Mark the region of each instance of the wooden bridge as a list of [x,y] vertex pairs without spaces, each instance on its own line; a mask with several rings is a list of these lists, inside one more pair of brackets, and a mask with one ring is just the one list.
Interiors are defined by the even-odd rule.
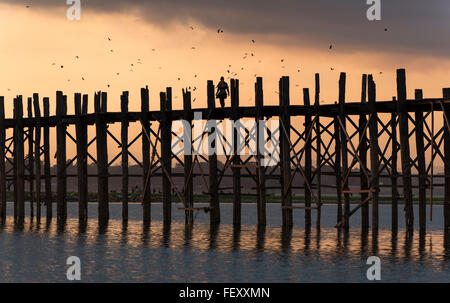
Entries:
[[[14,118],[5,119],[4,98],[0,96],[0,217],[5,220],[8,180],[12,186],[14,194],[14,219],[17,224],[23,224],[25,216],[25,191],[29,191],[30,215],[41,220],[41,208],[45,205],[47,221],[52,219],[52,203],[56,202],[58,223],[64,223],[67,217],[67,178],[77,178],[79,218],[81,224],[87,222],[88,178],[97,178],[98,190],[98,219],[101,224],[107,223],[109,216],[109,201],[108,178],[122,177],[122,216],[125,223],[128,219],[129,187],[129,160],[135,161],[142,169],[142,209],[144,226],[149,226],[151,218],[151,190],[153,178],[162,178],[163,222],[170,225],[173,193],[181,203],[176,210],[185,212],[186,224],[193,224],[195,210],[209,211],[211,225],[220,223],[220,186],[224,178],[232,178],[233,224],[241,225],[241,182],[245,177],[254,180],[258,226],[266,225],[266,203],[268,182],[272,182],[279,192],[283,226],[293,226],[293,216],[303,214],[305,226],[310,228],[315,214],[315,224],[319,229],[323,202],[322,176],[331,174],[323,170],[325,166],[331,168],[336,179],[335,187],[337,198],[336,227],[348,229],[350,217],[356,212],[361,211],[361,229],[368,229],[370,215],[372,231],[378,230],[380,187],[390,187],[392,195],[392,230],[398,228],[398,203],[403,200],[407,230],[414,229],[413,190],[417,189],[419,205],[418,219],[421,231],[426,229],[427,205],[429,201],[431,217],[434,187],[444,187],[444,229],[450,229],[450,88],[443,89],[443,98],[425,99],[420,89],[416,89],[414,99],[407,99],[405,70],[401,69],[397,71],[397,96],[387,101],[376,101],[376,85],[371,75],[363,75],[361,100],[349,103],[346,99],[346,73],[341,73],[339,83],[339,100],[333,104],[319,104],[320,93],[319,74],[315,75],[315,96],[312,104],[308,87],[303,90],[303,105],[290,105],[289,77],[282,77],[279,82],[279,106],[264,106],[262,78],[257,78],[255,85],[255,107],[239,107],[239,80],[231,79],[231,108],[216,108],[214,83],[207,81],[207,108],[191,109],[191,92],[183,89],[183,110],[172,110],[172,88],[160,93],[160,110],[150,112],[148,87],[141,89],[141,112],[128,112],[129,93],[125,91],[121,96],[121,112],[107,112],[107,92],[97,92],[94,97],[95,113],[88,113],[88,96],[77,93],[74,97],[75,112],[72,116],[67,113],[67,96],[60,92],[56,93],[56,116],[50,116],[50,99],[43,97],[43,115],[38,94],[27,100],[28,117],[24,117],[23,100],[21,95],[14,99]],[[201,112],[204,118],[222,123],[227,119],[279,120],[279,161],[277,165],[265,167],[259,164],[263,156],[258,144],[256,155],[240,156],[237,152],[237,130],[232,142],[233,152],[226,154],[224,166],[219,168],[217,155],[182,155],[173,152],[172,145],[177,136],[172,131],[172,121],[183,119],[192,124],[195,112]],[[201,182],[209,196],[208,208],[194,206],[193,182]],[[57,150],[56,157],[57,175],[50,175],[50,128],[56,128]],[[215,143],[230,144],[222,134],[205,128],[200,137],[192,138],[193,143],[206,137]],[[68,140],[76,142],[76,157],[67,160],[66,145]],[[304,190],[304,204],[293,204],[293,188]],[[141,160],[130,152],[129,148],[140,139],[142,143]],[[122,175],[109,174],[110,165],[121,158]],[[130,138],[128,131],[130,123],[139,123],[142,131]],[[108,150],[108,138],[119,145],[120,152],[113,156]],[[120,137],[113,134],[107,127],[114,123],[121,123]],[[97,165],[97,175],[88,175],[88,159]],[[173,162],[184,166],[184,174],[172,174]],[[435,174],[434,161],[444,164],[444,175]],[[77,175],[68,175],[66,168],[76,162]],[[244,141],[248,146],[252,130],[244,128]],[[96,136],[89,140],[87,131],[89,126],[95,126]],[[360,196],[360,202],[355,206],[350,203],[351,194]],[[56,179],[56,201],[53,202],[52,179]],[[184,178],[183,186],[179,188],[175,185],[174,178]],[[96,141],[96,154],[91,154],[87,148]],[[349,179],[358,182],[359,187],[350,189]],[[67,127],[75,124],[76,134],[69,134]],[[295,175],[302,175],[302,184],[295,184]],[[435,123],[435,115],[441,115],[443,123]],[[444,178],[444,184],[436,184],[436,178]],[[206,163],[209,171],[204,172],[201,165]],[[417,185],[413,186],[413,177],[418,179]],[[46,189],[41,193],[41,184]]]

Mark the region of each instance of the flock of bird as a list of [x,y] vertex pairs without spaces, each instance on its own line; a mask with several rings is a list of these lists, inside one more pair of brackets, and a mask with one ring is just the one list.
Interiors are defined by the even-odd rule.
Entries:
[[[226,68],[227,80],[232,77],[236,77],[239,73],[232,70],[232,65],[228,63],[228,67]],[[129,68],[129,72],[133,72],[136,65],[144,64],[139,57],[136,62],[130,63]],[[245,52],[242,58],[244,60],[250,57],[256,57],[254,52]],[[56,66],[60,69],[64,69],[64,64],[57,64],[53,61],[52,66]],[[285,59],[281,57],[280,61],[282,70],[287,67],[284,65]],[[220,35],[224,33],[224,31],[220,26],[217,30],[217,34]],[[189,90],[196,91],[198,89],[194,86],[188,86]],[[329,51],[332,51],[334,46],[333,44],[329,44]],[[80,77],[82,81],[86,81],[86,76],[82,75]],[[114,48],[109,48],[108,53],[114,53]],[[108,42],[112,42],[112,37],[106,37]],[[77,55],[73,58],[77,61],[81,58]],[[302,68],[298,67],[296,72],[300,73]],[[197,48],[193,45],[190,50],[196,50]],[[194,26],[189,26],[190,30],[195,30]],[[112,86],[107,82],[106,87],[110,88]],[[256,42],[253,38],[250,43],[255,44]],[[120,77],[120,72],[116,72],[115,75]],[[245,67],[241,67],[239,71],[244,71]],[[335,69],[334,67],[330,67],[330,71],[334,71]],[[152,48],[152,52],[156,52],[156,48]],[[177,81],[181,81],[181,77],[177,77]],[[26,8],[30,8],[32,5],[26,5]],[[196,78],[199,76],[195,73],[194,78]],[[387,32],[389,28],[385,28],[384,31]],[[258,60],[258,63],[262,63],[262,60]],[[159,65],[158,69],[163,69]],[[71,82],[71,78],[66,81]],[[252,76],[257,77],[257,75],[255,74]],[[379,73],[382,74],[382,72]]]

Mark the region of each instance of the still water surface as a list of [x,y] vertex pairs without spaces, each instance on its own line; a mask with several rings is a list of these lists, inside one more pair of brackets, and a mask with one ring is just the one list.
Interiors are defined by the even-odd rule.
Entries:
[[429,223],[427,233],[421,236],[417,230],[412,236],[404,232],[403,218],[399,217],[400,229],[396,234],[390,231],[390,206],[380,206],[380,230],[377,236],[361,232],[359,214],[353,215],[349,233],[338,232],[334,227],[336,220],[336,206],[324,206],[322,212],[322,227],[319,232],[313,227],[310,232],[304,230],[303,211],[294,211],[294,228],[285,231],[281,227],[281,213],[279,205],[267,204],[268,226],[264,231],[256,227],[256,207],[252,204],[243,204],[243,226],[237,231],[231,224],[233,207],[229,204],[221,205],[222,223],[218,228],[209,228],[209,214],[197,213],[194,228],[186,228],[184,224],[184,212],[173,208],[173,222],[170,229],[164,229],[162,223],[162,205],[156,202],[152,206],[152,223],[150,229],[143,230],[141,220],[141,205],[130,204],[130,220],[126,228],[121,224],[121,204],[111,203],[110,208],[110,223],[106,229],[99,229],[96,219],[96,203],[89,206],[90,219],[86,230],[79,229],[77,218],[77,205],[69,202],[67,223],[63,229],[56,227],[56,220],[47,226],[45,219],[38,225],[28,219],[23,227],[14,226],[10,213],[6,224],[0,227],[0,282],[66,282],[66,259],[70,256],[77,256],[81,258],[82,282],[367,282],[366,271],[370,267],[366,263],[368,256],[380,256],[382,282],[450,282],[450,236],[443,233],[442,206],[434,206],[433,221]]

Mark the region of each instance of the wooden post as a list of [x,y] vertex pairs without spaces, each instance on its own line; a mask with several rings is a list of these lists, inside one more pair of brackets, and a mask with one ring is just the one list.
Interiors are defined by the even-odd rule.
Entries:
[[150,143],[145,133],[150,135],[150,124],[148,115],[149,111],[149,91],[148,87],[141,89],[141,105],[142,121],[144,124],[143,129],[142,144],[143,184],[143,195],[142,199],[143,209],[143,226],[150,226],[151,216],[151,195],[150,176],[149,172],[151,168],[150,157]]
[[[74,97],[75,103],[76,130],[77,150],[77,162],[78,184],[78,195],[79,209],[78,215],[80,224],[86,224],[88,217],[88,186],[87,159],[87,127],[84,116],[87,113],[83,112],[82,99],[82,95],[78,93]],[[86,94],[83,98],[83,103],[87,103],[88,97]]]
[[402,165],[403,187],[405,206],[405,211],[406,229],[410,231],[414,229],[414,220],[412,194],[411,165],[409,141],[408,118],[408,113],[406,107],[406,102],[407,98],[406,91],[406,77],[404,69],[397,69],[397,88],[399,111],[399,131],[400,137],[401,159]]
[[[367,121],[366,114],[361,114],[359,120],[359,139],[361,143],[359,151],[359,157],[363,166],[367,168],[367,156],[368,146],[367,131],[365,128]],[[365,203],[361,208],[361,227],[363,231],[367,231],[369,227],[369,204]],[[367,91],[367,76],[365,73],[362,77],[362,84],[361,103],[366,105]],[[366,177],[363,173],[360,163],[360,190],[368,190],[369,186],[368,181]],[[361,203],[365,201],[368,197],[368,193],[361,193]]]
[[240,153],[241,148],[240,148],[243,144],[241,139],[241,128],[239,124],[239,80],[235,79],[231,79],[231,99],[232,115],[232,119],[234,123],[233,138],[233,166],[232,170],[233,186],[233,226],[241,226],[241,168],[237,165],[241,164]]
[[[29,173],[28,177],[29,191],[30,213],[30,218],[34,218],[34,151],[34,127],[29,125],[28,130],[27,138],[28,148],[28,173]],[[27,108],[28,118],[33,118],[33,99],[28,97],[27,102]]]
[[[50,157],[50,143],[49,127],[47,123],[44,127],[43,139],[44,141],[44,165],[45,187],[45,194],[46,214],[46,218],[48,224],[51,221],[52,217],[52,193],[51,180]],[[43,99],[44,117],[48,119],[49,115],[50,107],[49,102],[49,98],[45,97]]]
[[107,94],[104,92],[99,92],[95,94],[96,131],[97,149],[98,193],[98,216],[99,222],[102,226],[107,223],[109,219],[109,202],[108,179],[108,160],[107,137],[107,125],[102,113],[106,113],[107,109]]
[[123,223],[128,223],[128,204],[129,200],[128,193],[129,183],[128,156],[128,130],[129,124],[127,114],[128,114],[129,92],[125,91],[121,96],[121,144],[122,152],[121,156],[122,176],[122,219]]
[[283,203],[282,215],[283,227],[291,227],[293,224],[292,207],[292,190],[289,181],[291,177],[290,152],[290,146],[289,142],[290,138],[290,119],[289,106],[290,102],[289,91],[289,77],[285,76],[281,78],[279,85],[280,107],[280,120],[286,131],[286,134],[282,129],[284,128],[280,124],[280,152],[282,183],[282,196],[286,193],[286,198]]
[[376,107],[376,85],[371,74],[368,77],[368,101],[369,109],[371,116],[369,123],[370,149],[370,163],[371,161],[370,174],[371,179],[370,182],[370,188],[374,190],[372,200],[372,233],[378,233],[379,215],[379,208],[378,204],[379,200],[379,156],[378,133],[378,121]]
[[[189,140],[190,142],[183,141],[184,149],[184,190],[185,208],[194,208],[193,193],[193,178],[192,164],[193,166],[192,150],[191,146],[192,142],[192,124],[191,101],[191,92],[183,89],[183,98],[184,120],[189,124],[188,128],[186,124],[183,128],[184,134],[183,140]],[[189,225],[193,225],[194,221],[194,216],[193,211],[190,209],[185,211],[185,224]]]
[[316,181],[317,193],[317,197],[319,204],[317,209],[316,218],[316,226],[319,230],[321,223],[321,202],[322,204],[321,197],[321,132],[320,119],[318,111],[320,104],[320,76],[317,72],[315,75],[315,100],[314,104],[316,112],[316,118],[315,116],[316,122],[315,126],[316,146],[316,165],[315,172],[317,183]]
[[341,165],[342,161],[341,152],[342,148],[341,147],[340,128],[339,121],[336,115],[334,118],[334,128],[335,150],[335,162],[334,160],[335,168],[336,185],[337,197],[337,224],[341,223],[343,218],[342,207],[342,177],[343,179]]
[[15,137],[14,148],[15,152],[16,164],[16,189],[15,187],[17,198],[17,216],[16,220],[17,224],[21,225],[24,223],[25,213],[25,200],[24,194],[25,192],[25,184],[24,177],[25,179],[24,156],[24,133],[23,110],[23,105],[22,96],[18,96],[15,100],[14,104],[15,122]]
[[260,131],[259,124],[264,121],[263,108],[263,88],[262,77],[257,77],[255,85],[255,98],[256,114],[257,136],[257,191],[257,208],[258,226],[266,226],[266,201],[265,178],[265,167],[260,165],[262,161],[263,156],[261,153],[261,146],[264,151],[265,131]]
[[[445,178],[444,205],[444,230],[446,231],[450,230],[450,132],[448,128],[448,125],[444,125],[444,150],[445,148],[444,155],[446,160],[444,167]],[[450,88],[443,88],[443,99],[450,99]],[[447,119],[450,119],[450,106],[445,102],[444,108]]]
[[34,148],[35,156],[34,154],[35,162],[35,174],[36,196],[36,214],[38,224],[41,218],[41,156],[41,117],[39,101],[39,95],[34,93],[33,98],[33,103],[36,121],[35,142]]
[[5,116],[4,101],[4,97],[0,95],[0,222],[5,222],[6,218],[7,203],[6,196],[7,187],[6,184],[6,179],[5,158],[6,154],[5,145],[6,136],[5,125]]
[[[339,113],[343,128],[340,128],[341,145],[342,169],[342,178],[347,175],[348,171],[348,152],[346,132],[346,124],[345,101],[346,79],[346,74],[341,72],[339,82]],[[344,193],[344,216],[343,229],[349,229],[350,198],[349,193]],[[343,185],[344,190],[348,190],[348,181],[349,177]]]
[[67,108],[65,102],[65,97],[61,91],[58,91],[56,98],[57,101],[56,106],[57,128],[56,130],[57,134],[57,150],[56,154],[57,158],[57,213],[57,219],[58,223],[64,223],[67,217],[66,182],[66,126],[64,123],[63,118],[67,113]]
[[[392,220],[391,225],[392,231],[396,231],[398,228],[398,201],[399,197],[398,192],[398,172],[397,168],[398,156],[397,128],[397,113],[395,112],[391,114],[391,125],[392,147],[391,183],[392,207]],[[394,96],[393,101],[396,102],[396,98]]]
[[[423,125],[424,121],[423,112],[421,111],[415,111],[415,123],[416,127],[415,131],[416,137],[416,148],[418,160],[419,188],[419,225],[422,232],[426,230],[426,186],[427,176],[425,158],[425,152],[423,131],[424,131]],[[423,99],[423,94],[422,90],[415,90],[415,98],[418,102]]]
[[[312,183],[311,175],[312,171],[312,167],[311,148],[312,148],[311,141],[311,137],[305,144],[305,180],[304,184],[305,206],[305,228],[310,228],[311,224],[311,193],[307,185]],[[310,96],[308,88],[304,88],[303,91],[304,106],[309,109],[305,115],[305,122],[304,126],[305,132],[305,138],[307,138],[307,134],[308,130],[312,127],[311,115],[309,111],[310,105]]]
[[[208,137],[209,155],[209,180],[210,202],[211,211],[210,214],[210,224],[213,225],[220,223],[220,207],[218,194],[217,165],[217,135],[216,131],[217,121],[215,121],[215,125],[209,131]],[[215,99],[214,86],[213,81],[209,80],[207,83],[207,99],[209,114],[215,110]]]
[[166,93],[160,93],[161,129],[161,156],[162,164],[167,174],[167,175],[163,173],[162,180],[163,202],[163,220],[165,227],[170,226],[171,222],[171,183],[169,178],[171,174],[171,158],[172,154],[171,147],[171,127],[170,114],[172,108],[171,99],[171,88],[167,88]]

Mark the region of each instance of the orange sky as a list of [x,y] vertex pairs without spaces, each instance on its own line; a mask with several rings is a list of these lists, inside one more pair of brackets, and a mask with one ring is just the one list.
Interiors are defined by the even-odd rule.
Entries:
[[227,76],[228,64],[241,82],[241,105],[253,104],[255,74],[264,78],[264,104],[278,104],[278,79],[285,74],[291,77],[291,104],[302,104],[301,89],[308,86],[314,94],[314,73],[318,72],[321,76],[321,100],[325,103],[332,103],[337,99],[339,72],[347,72],[347,95],[349,100],[358,101],[360,97],[361,73],[373,73],[377,86],[377,100],[389,100],[396,94],[395,69],[406,68],[408,96],[412,98],[414,89],[423,88],[425,97],[441,97],[443,87],[449,87],[450,59],[412,52],[387,52],[365,50],[351,51],[336,43],[330,52],[328,43],[308,45],[308,41],[294,43],[281,34],[241,34],[227,31],[219,35],[215,28],[207,27],[194,20],[175,22],[162,26],[132,14],[83,12],[81,21],[67,21],[65,9],[28,9],[23,6],[0,4],[0,95],[5,96],[7,117],[12,117],[12,98],[19,93],[27,97],[35,92],[51,98],[51,114],[55,109],[54,100],[56,90],[63,90],[68,96],[68,112],[73,114],[73,92],[90,93],[89,111],[93,112],[93,92],[97,90],[107,91],[109,95],[108,110],[120,111],[120,93],[124,90],[130,91],[130,111],[137,111],[140,107],[139,91],[142,86],[149,85],[151,109],[159,109],[159,92],[169,85],[174,90],[173,109],[181,108],[181,89],[188,86],[195,87],[193,107],[204,107],[206,103],[206,80],[217,81],[221,75]]

